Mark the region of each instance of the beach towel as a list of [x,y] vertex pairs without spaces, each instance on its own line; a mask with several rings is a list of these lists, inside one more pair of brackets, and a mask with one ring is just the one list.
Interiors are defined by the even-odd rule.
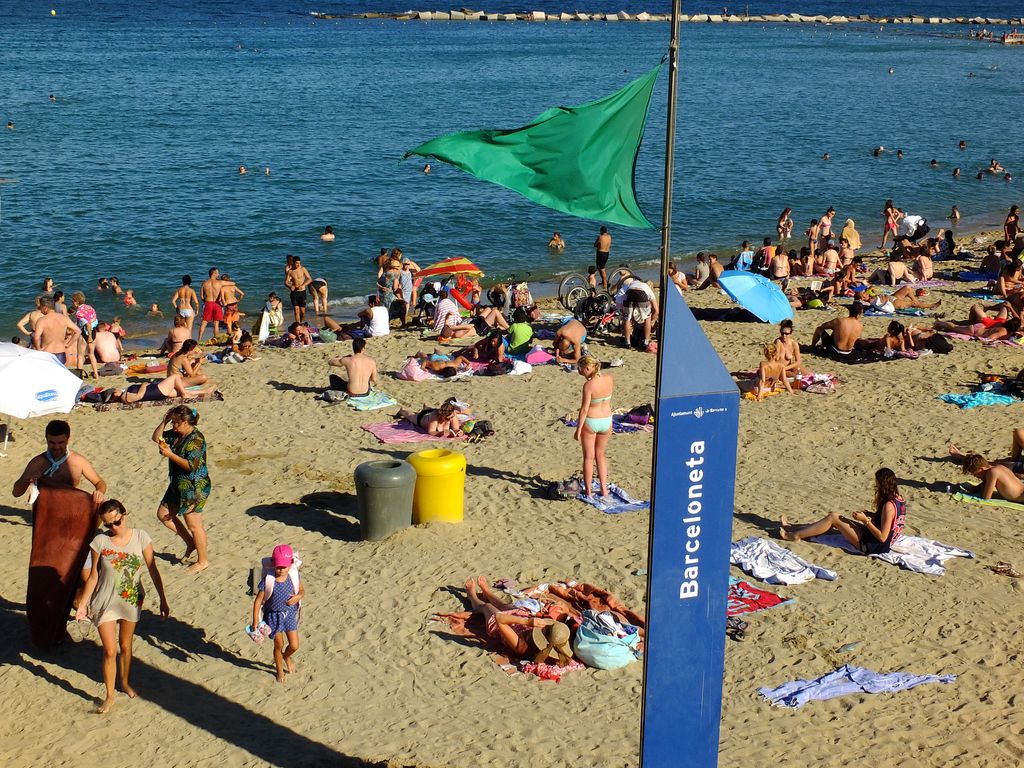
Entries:
[[969,394],[945,394],[938,396],[938,399],[950,404],[956,405],[962,409],[967,409],[984,406],[999,405],[1011,405],[1020,401],[1012,396],[990,392],[983,391]]
[[956,274],[959,281],[976,282],[993,281],[998,279],[998,274],[996,273],[973,271],[960,271]]
[[928,683],[939,683],[948,684],[955,681],[957,675],[917,675],[906,672],[879,673],[865,668],[846,665],[821,677],[790,682],[774,688],[762,687],[758,692],[773,705],[790,708],[798,708],[810,701],[821,701],[852,694],[868,694],[889,693],[906,690]]
[[728,591],[727,616],[730,617],[745,613],[755,612],[795,602],[795,600],[784,598],[774,593],[758,589],[747,582],[730,575]]
[[1018,510],[1024,510],[1024,504],[1010,501],[1000,498],[984,499],[975,495],[962,492],[956,492],[951,495],[954,500],[965,503],[971,503],[994,506]]
[[850,365],[880,362],[896,359],[895,357],[886,358],[878,351],[855,348],[847,355],[841,355],[826,347],[800,344],[801,353],[829,359],[834,362]]
[[362,429],[374,435],[382,444],[413,443],[446,440],[460,440],[468,438],[463,434],[454,438],[435,436],[429,435],[405,421],[394,421],[388,422],[362,425]]
[[[921,537],[904,535],[891,545],[890,552],[870,555],[873,558],[916,573],[937,576],[942,576],[945,572],[944,562],[955,557],[974,558],[974,552]],[[854,554],[862,554],[840,534],[831,533],[813,538],[816,542],[841,549]]]
[[590,496],[585,496],[581,493],[577,498],[607,514],[618,514],[649,509],[649,501],[644,501],[633,498],[625,491],[612,483],[608,484],[609,493],[607,497],[599,497],[600,488],[599,481],[595,478],[592,485],[592,492]]
[[358,411],[366,411],[375,410],[396,405],[398,401],[389,395],[381,391],[372,390],[369,394],[363,397],[349,397],[345,400],[349,406]]
[[[626,421],[626,414],[613,414],[612,418],[613,426],[613,432],[617,434],[640,432],[653,432],[654,427],[653,424],[642,425]],[[577,420],[566,417],[561,418],[562,423],[569,427],[575,428],[578,424]]]
[[976,299],[998,303],[1003,303],[1004,299],[996,297],[990,292],[984,291],[975,291],[962,294],[966,298]]
[[825,580],[836,580],[837,576],[835,572],[809,562],[771,540],[751,536],[732,543],[730,554],[730,562],[757,579],[772,584],[784,584],[788,585],[804,583],[819,578]]
[[396,378],[409,381],[422,381],[433,380],[442,381],[469,377],[473,375],[474,371],[472,369],[459,372],[455,376],[449,377],[444,377],[423,369],[418,360],[414,358],[408,358],[401,369],[394,374]]
[[996,340],[980,339],[974,336],[951,332],[942,332],[940,333],[950,339],[966,341],[982,341],[985,346],[1006,345],[1004,346],[1019,347],[1024,346],[1018,341],[1011,339],[1000,339]]
[[514,359],[511,371],[509,371],[509,375],[524,375],[532,372],[533,365],[522,360]]
[[550,354],[539,346],[536,346],[526,354],[524,359],[526,363],[533,365],[540,365],[552,363],[554,362],[554,356]]
[[94,404],[94,409],[99,412],[134,410],[145,407],[170,407],[183,404],[189,404],[218,401],[224,401],[224,395],[218,390],[211,393],[206,393],[186,399],[181,397],[152,401],[141,401],[128,404],[115,402]]
[[924,310],[917,308],[910,308],[896,309],[892,312],[888,312],[875,308],[869,308],[864,310],[863,314],[866,316],[892,316],[899,315],[903,316],[922,317],[930,316]]

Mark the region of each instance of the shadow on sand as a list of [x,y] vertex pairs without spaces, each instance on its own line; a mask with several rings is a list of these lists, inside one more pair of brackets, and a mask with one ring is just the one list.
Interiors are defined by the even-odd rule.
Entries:
[[[384,762],[369,762],[340,753],[328,746],[295,732],[280,724],[202,686],[167,673],[135,658],[132,666],[133,680],[146,699],[188,724],[190,728],[203,730],[218,739],[235,746],[257,763],[293,768],[320,766],[339,768],[387,768]],[[28,645],[24,606],[0,598],[0,631],[6,639],[0,658],[5,665],[20,666],[38,677],[90,702],[96,701],[95,697],[50,671],[39,662],[54,664],[100,681],[101,657],[99,649],[91,643],[64,644],[51,653],[38,651]],[[212,645],[204,640],[188,651],[204,654]],[[187,642],[194,630],[185,631],[172,627],[170,634],[177,634]],[[139,626],[160,624],[159,619],[147,614]],[[126,700],[119,700],[118,707],[131,706]],[[163,636],[163,631],[152,634]]]

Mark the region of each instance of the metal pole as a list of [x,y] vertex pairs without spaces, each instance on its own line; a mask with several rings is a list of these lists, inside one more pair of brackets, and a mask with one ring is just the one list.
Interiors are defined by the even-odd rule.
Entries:
[[[660,329],[656,370],[656,384],[655,403],[659,402],[663,377],[663,367],[665,340],[667,296],[672,284],[668,278],[668,265],[670,257],[674,152],[676,113],[676,92],[678,73],[679,29],[681,10],[681,0],[672,0],[668,62],[669,66],[666,123],[665,165],[660,258],[659,325]],[[655,421],[654,442],[655,449],[652,453],[650,499],[650,523],[652,533],[656,514],[655,495],[659,423],[662,417],[659,413]],[[642,698],[641,713],[641,739],[640,762],[644,766],[644,724],[646,716],[646,695]],[[653,534],[649,534],[648,561],[649,566],[653,551]],[[647,676],[655,672],[648,667],[645,655],[644,664],[645,681]],[[648,567],[647,595],[651,596],[651,575]],[[648,603],[648,615],[651,609]]]
[[[679,23],[681,8],[681,0],[673,0],[670,27],[670,40],[668,56],[668,92],[666,122],[665,167],[663,206],[662,216],[660,282],[661,293],[659,311],[661,317],[666,306],[665,291],[668,284],[668,263],[670,259],[671,226],[672,216],[674,150],[676,114],[676,94],[678,73]],[[659,374],[660,372],[660,354],[659,356]]]

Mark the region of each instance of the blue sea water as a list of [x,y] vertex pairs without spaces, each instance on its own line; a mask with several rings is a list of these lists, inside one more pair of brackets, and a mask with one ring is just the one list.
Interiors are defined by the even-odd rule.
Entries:
[[[144,305],[157,301],[164,307],[184,271],[201,281],[212,264],[235,277],[248,295],[243,307],[255,308],[270,289],[280,292],[285,254],[300,255],[313,274],[330,280],[332,300],[356,301],[373,287],[372,259],[380,247],[397,245],[422,265],[457,253],[471,256],[491,275],[550,275],[589,264],[598,223],[556,214],[439,163],[425,176],[421,160],[398,161],[404,151],[435,135],[462,128],[518,126],[551,105],[581,103],[611,92],[656,63],[666,50],[668,27],[663,24],[402,23],[389,20],[315,20],[309,13],[403,10],[416,3],[162,3],[72,2],[64,4],[5,0],[0,9],[0,122],[14,121],[15,130],[0,130],[0,175],[18,182],[0,185],[0,264],[8,289],[0,313],[0,338],[14,333],[13,321],[29,308],[43,276],[52,275],[66,292],[85,288],[104,316],[118,307],[91,290],[98,276],[116,274]],[[684,25],[673,252],[735,248],[741,240],[773,235],[775,217],[787,205],[801,224],[833,204],[840,220],[855,218],[868,244],[875,238],[885,197],[939,224],[952,203],[979,222],[1018,200],[1016,184],[973,176],[991,157],[1024,174],[1024,150],[1016,139],[1016,118],[1024,106],[1024,51],[962,39],[963,27]],[[1003,1],[977,6],[944,2],[773,2],[749,2],[750,12],[895,13],[1012,16],[1019,7]],[[651,221],[660,221],[666,88],[660,78],[636,172],[638,196]],[[651,260],[658,254],[658,233],[614,228],[613,263]],[[666,11],[667,3],[595,1],[586,10]],[[561,230],[570,247],[553,258],[544,246],[552,230]],[[904,149],[905,159],[869,156],[877,144]],[[143,312],[119,308],[130,327],[147,327]],[[505,0],[480,6],[490,10],[523,10],[525,5]],[[687,3],[685,11],[720,10],[722,3]],[[329,223],[338,239],[325,245],[317,237]],[[529,9],[561,10],[556,2],[535,2]]]

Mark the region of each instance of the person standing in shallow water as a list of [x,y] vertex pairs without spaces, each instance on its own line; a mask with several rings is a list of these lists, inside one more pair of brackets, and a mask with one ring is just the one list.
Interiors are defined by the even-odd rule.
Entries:
[[185,561],[195,551],[198,560],[186,569],[194,574],[208,568],[207,536],[202,515],[212,488],[207,465],[207,444],[204,436],[196,427],[199,420],[198,412],[192,407],[180,405],[170,409],[153,433],[152,438],[159,446],[160,454],[168,459],[169,482],[156,514],[163,525],[180,537],[186,543],[186,551],[180,560]]
[[601,278],[603,290],[607,291],[608,287],[606,267],[610,254],[610,250],[612,242],[612,238],[605,225],[600,228],[599,234],[594,244],[595,252],[595,263]]
[[[126,509],[120,501],[112,499],[102,503],[98,510],[99,521],[105,530],[96,534],[90,545],[92,565],[75,617],[77,622],[90,618],[97,627],[103,647],[103,677],[106,691],[105,698],[97,711],[102,714],[109,712],[115,702],[115,683],[119,666],[122,690],[132,699],[139,695],[130,684],[133,638],[136,625],[140,619],[145,593],[141,583],[142,565],[146,566],[160,599],[160,616],[169,617],[169,608],[155,559],[150,536],[144,530],[129,528]],[[120,648],[120,664],[116,657]]]

